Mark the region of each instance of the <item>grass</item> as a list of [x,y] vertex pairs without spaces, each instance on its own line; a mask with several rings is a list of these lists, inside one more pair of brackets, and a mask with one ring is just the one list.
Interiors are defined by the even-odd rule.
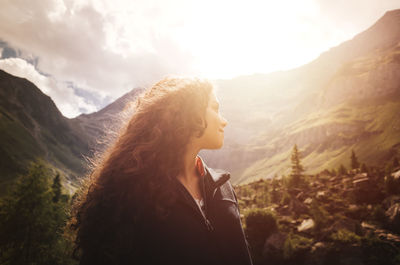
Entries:
[[[278,142],[286,143],[295,141],[296,132],[305,134],[308,130],[312,139],[312,133],[319,127],[330,133],[318,140],[308,141],[308,145],[298,145],[302,155],[302,162],[308,174],[319,172],[326,168],[331,169],[336,169],[342,164],[348,168],[351,149],[354,149],[360,161],[375,166],[383,164],[390,159],[390,154],[400,153],[400,111],[400,102],[387,99],[385,104],[381,101],[358,105],[351,102],[344,103],[329,110],[321,111],[320,115],[316,113],[290,127],[294,131],[289,131],[287,136],[278,137],[272,140],[266,148],[270,148]],[[292,146],[286,144],[286,148],[281,147],[272,155],[260,159],[246,168],[238,179],[237,183],[247,183],[262,178],[269,178],[276,174],[281,175],[290,173],[290,154]]]

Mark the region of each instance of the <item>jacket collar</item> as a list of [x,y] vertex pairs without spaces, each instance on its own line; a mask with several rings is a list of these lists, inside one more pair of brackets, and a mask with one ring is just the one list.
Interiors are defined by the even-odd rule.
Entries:
[[[207,201],[214,197],[218,188],[227,182],[230,178],[230,173],[225,171],[217,171],[213,169],[208,167],[200,156],[197,156],[196,161],[196,167],[198,171],[199,175],[202,179],[202,187],[206,197]],[[183,185],[178,179],[175,179],[178,189],[182,192],[183,196],[183,201],[188,203],[193,206],[196,210],[197,208],[196,204],[192,205],[192,201],[194,202],[189,193]]]
[[220,170],[217,171],[209,167],[204,163],[203,159],[199,156],[196,157],[200,158],[197,160],[200,161],[204,170],[202,175],[203,175],[207,192],[208,192],[214,196],[217,189],[225,183],[230,179],[230,173],[226,171]]

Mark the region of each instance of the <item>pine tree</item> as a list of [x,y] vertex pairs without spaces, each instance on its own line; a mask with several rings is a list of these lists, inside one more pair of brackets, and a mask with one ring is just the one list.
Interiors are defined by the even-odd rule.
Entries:
[[291,158],[291,171],[289,185],[291,187],[299,187],[302,183],[303,185],[303,175],[304,169],[300,161],[300,154],[298,150],[297,145],[295,144],[292,151]]
[[7,197],[2,200],[0,211],[0,264],[71,264],[71,259],[66,255],[65,250],[67,246],[61,234],[66,218],[64,205],[60,203],[54,203],[54,193],[51,188],[49,172],[41,162],[33,165],[27,175],[21,177],[12,191]]
[[272,179],[271,183],[272,189],[270,192],[270,201],[273,203],[278,203],[280,198],[279,199],[279,194],[277,190],[278,186],[277,176],[275,175],[276,176]]
[[347,169],[343,166],[345,165],[341,164],[338,170],[338,174],[340,175],[344,175],[347,174]]
[[368,169],[366,165],[364,164],[366,163],[362,163],[361,166],[361,172],[364,173],[368,173]]
[[360,167],[360,163],[359,163],[354,151],[355,150],[352,150],[351,159],[351,168],[354,169],[358,169]]
[[53,181],[52,188],[54,194],[53,198],[53,202],[57,203],[60,199],[62,190],[61,192],[61,189],[62,187],[60,179],[60,175],[61,174],[57,173]]

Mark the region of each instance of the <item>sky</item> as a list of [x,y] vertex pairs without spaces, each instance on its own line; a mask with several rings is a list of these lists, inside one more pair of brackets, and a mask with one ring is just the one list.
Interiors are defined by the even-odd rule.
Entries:
[[0,68],[14,75],[26,78],[31,81],[52,98],[64,116],[71,118],[83,113],[95,112],[135,87],[146,87],[168,75],[198,76],[213,79],[228,79],[236,76],[287,70],[310,62],[323,52],[351,38],[374,24],[386,11],[400,8],[400,0],[241,0],[77,0],[0,0]]

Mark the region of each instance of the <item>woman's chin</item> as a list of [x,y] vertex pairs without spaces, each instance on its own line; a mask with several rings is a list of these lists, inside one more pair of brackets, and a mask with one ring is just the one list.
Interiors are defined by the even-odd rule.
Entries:
[[221,142],[214,145],[213,147],[207,149],[214,149],[212,150],[221,149],[222,148],[224,143],[223,140]]

